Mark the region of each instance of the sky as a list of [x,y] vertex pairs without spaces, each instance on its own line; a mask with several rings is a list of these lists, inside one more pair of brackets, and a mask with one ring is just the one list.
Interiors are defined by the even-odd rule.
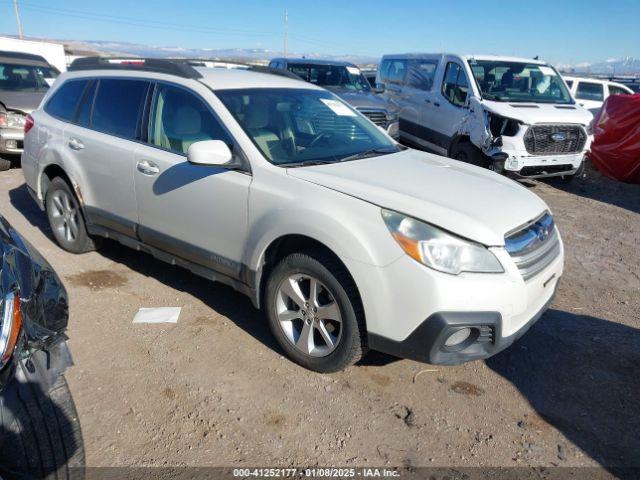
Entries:
[[[580,1],[542,0],[525,1],[517,0],[395,0],[391,1],[333,0],[183,0],[18,0],[25,36],[72,40],[96,40],[137,43],[156,46],[200,48],[260,48],[283,51],[284,11],[288,11],[289,52],[334,55],[350,54],[377,57],[385,53],[426,52],[486,53],[532,57],[537,55],[553,63],[574,64],[629,56],[640,57],[640,0],[584,0]],[[0,0],[0,34],[18,34],[12,0]]]

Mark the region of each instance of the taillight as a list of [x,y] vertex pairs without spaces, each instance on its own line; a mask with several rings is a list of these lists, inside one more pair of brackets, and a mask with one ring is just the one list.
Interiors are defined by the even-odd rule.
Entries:
[[0,368],[3,368],[11,358],[20,334],[22,323],[22,314],[20,308],[20,296],[10,291],[5,297],[4,300],[1,324],[0,325]]
[[35,124],[33,118],[30,114],[26,116],[26,117],[24,125],[24,134],[27,134]]
[[8,125],[7,117],[7,113],[5,112],[0,112],[0,127],[7,127]]

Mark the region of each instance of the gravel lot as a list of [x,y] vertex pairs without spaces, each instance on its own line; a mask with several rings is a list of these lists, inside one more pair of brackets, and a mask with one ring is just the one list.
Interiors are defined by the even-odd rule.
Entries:
[[[339,374],[321,375],[305,371],[285,359],[272,339],[263,316],[243,295],[111,242],[97,252],[75,257],[54,245],[45,217],[28,195],[19,169],[0,173],[0,212],[48,258],[67,286],[71,302],[70,343],[76,364],[66,374],[79,412],[89,466],[153,465],[286,466],[555,466],[640,466],[640,221],[640,186],[624,185],[594,174],[568,187],[553,182],[530,184],[530,188],[548,202],[555,214],[567,249],[566,269],[554,305],[520,341],[495,358],[454,367],[438,367],[371,353],[361,364]],[[139,307],[182,306],[177,326],[135,325],[131,321]]]

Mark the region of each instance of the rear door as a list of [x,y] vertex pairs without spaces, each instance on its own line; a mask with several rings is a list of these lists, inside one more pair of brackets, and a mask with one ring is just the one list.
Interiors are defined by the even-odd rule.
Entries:
[[140,129],[143,109],[150,83],[146,80],[123,78],[102,78],[95,81],[86,92],[78,111],[76,122],[69,124],[64,133],[66,146],[76,158],[76,168],[82,179],[80,189],[89,223],[98,224],[129,236],[134,236],[137,219],[136,200],[133,179],[135,164],[135,150],[139,147]]
[[403,90],[398,102],[401,106],[400,117],[400,128],[404,136],[417,143],[422,144],[429,140],[429,126],[434,113],[434,81],[439,61],[435,59],[410,59],[407,63],[407,72],[403,84]]
[[203,86],[198,93],[176,85],[158,82],[155,88],[149,115],[147,141],[136,152],[136,167],[132,176],[135,180],[139,222],[139,236],[142,241],[181,258],[206,267],[233,278],[239,278],[247,228],[248,194],[252,176],[247,173],[215,166],[195,165],[188,162],[186,154],[190,144],[205,140],[222,140],[238,153],[231,137],[203,98],[214,95]]

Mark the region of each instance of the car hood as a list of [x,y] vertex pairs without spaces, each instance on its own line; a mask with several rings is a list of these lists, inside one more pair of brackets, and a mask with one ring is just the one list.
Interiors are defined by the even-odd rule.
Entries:
[[372,92],[359,92],[337,87],[324,87],[337,95],[346,102],[358,109],[375,109],[388,110],[388,104],[380,97]]
[[37,109],[39,105],[46,93],[47,92],[20,92],[0,91],[0,103],[4,105],[6,109],[13,110],[17,110],[28,114]]
[[502,102],[483,100],[482,104],[486,110],[502,116],[522,121],[524,124],[551,123],[580,124],[586,126],[590,123],[593,117],[592,113],[586,109],[578,105],[565,105],[555,104],[533,103]]
[[454,160],[415,150],[409,149],[398,153],[342,163],[293,168],[286,170],[291,176],[329,188],[388,209],[394,210],[425,221],[468,239],[490,246],[503,246],[505,234],[540,216],[548,208],[542,200],[517,182],[490,171]]

